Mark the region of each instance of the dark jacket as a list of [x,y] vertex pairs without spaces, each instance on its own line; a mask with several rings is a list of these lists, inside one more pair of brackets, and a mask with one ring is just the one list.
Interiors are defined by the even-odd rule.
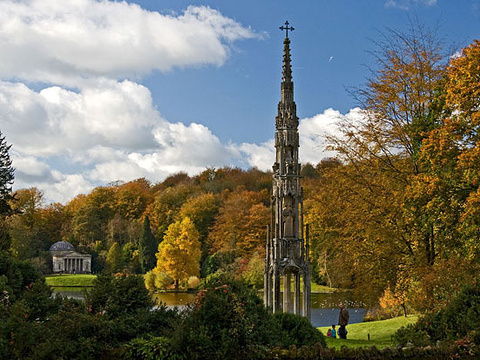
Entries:
[[349,318],[349,313],[347,309],[346,308],[342,308],[340,311],[338,323],[341,326],[345,326],[348,324]]

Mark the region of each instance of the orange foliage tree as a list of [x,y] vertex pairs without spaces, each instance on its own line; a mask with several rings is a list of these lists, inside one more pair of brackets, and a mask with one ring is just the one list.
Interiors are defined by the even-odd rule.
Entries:
[[214,225],[209,234],[209,240],[211,247],[217,251],[237,251],[243,255],[250,254],[254,251],[258,251],[262,254],[264,254],[266,227],[270,219],[268,208],[261,201],[265,194],[240,189],[228,194],[220,209]]

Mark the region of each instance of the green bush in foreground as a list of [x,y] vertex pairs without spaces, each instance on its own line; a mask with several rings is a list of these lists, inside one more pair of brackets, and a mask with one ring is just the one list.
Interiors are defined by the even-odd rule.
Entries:
[[130,359],[140,358],[175,359],[248,359],[267,358],[274,353],[275,349],[291,349],[305,345],[323,348],[326,344],[323,335],[304,318],[291,314],[272,314],[268,312],[256,291],[248,287],[244,282],[222,277],[212,277],[202,290],[198,292],[197,299],[182,315],[182,320],[174,331],[170,339],[157,337],[151,337],[132,340],[125,347],[125,358]]
[[283,347],[288,347],[293,345],[298,346],[313,345],[311,344],[319,343],[322,347],[326,347],[326,343],[323,334],[311,325],[310,321],[303,317],[288,313],[279,313],[273,315],[276,331],[278,331],[279,337],[279,344]]
[[445,307],[438,311],[429,313],[420,318],[416,324],[405,327],[398,330],[394,337],[395,341],[399,344],[403,346],[409,343],[418,346],[422,346],[430,344],[435,344],[439,341],[451,342],[461,340],[478,345],[480,345],[480,287],[478,282],[471,285],[465,286]]
[[273,323],[270,315],[265,308],[261,300],[254,291],[241,282],[229,279],[217,278],[206,284],[205,288],[198,293],[196,300],[184,314],[183,322],[177,330],[172,339],[172,346],[176,353],[180,353],[191,359],[243,359],[256,345],[269,345],[269,336],[273,331]]

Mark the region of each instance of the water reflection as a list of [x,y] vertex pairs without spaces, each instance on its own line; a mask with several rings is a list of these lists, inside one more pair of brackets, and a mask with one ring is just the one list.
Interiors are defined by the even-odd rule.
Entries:
[[[339,309],[338,308],[340,303],[344,303],[349,311],[350,315],[350,323],[355,323],[362,322],[366,312],[364,304],[361,300],[355,298],[351,292],[339,292],[335,293],[311,293],[311,319],[312,325],[317,327],[324,326],[329,326],[333,324],[337,324],[338,320]],[[168,306],[174,306],[181,307],[191,302],[195,299],[195,295],[187,293],[161,293],[154,296],[157,301],[165,303]]]

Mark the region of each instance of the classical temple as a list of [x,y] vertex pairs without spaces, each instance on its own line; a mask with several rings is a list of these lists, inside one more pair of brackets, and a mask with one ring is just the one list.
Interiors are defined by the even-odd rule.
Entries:
[[[294,101],[294,86],[292,78],[289,31],[295,30],[287,23],[279,28],[285,31],[283,63],[281,90],[281,99],[278,105],[278,114],[275,119],[275,138],[276,158],[273,167],[273,188],[271,202],[271,224],[268,228],[264,277],[264,297],[265,305],[271,308],[273,312],[292,312],[310,319],[311,312],[310,307],[311,288],[310,281],[311,276],[309,258],[308,226],[304,227],[303,218],[303,192],[300,184],[299,143],[299,137],[298,128],[299,120],[296,114],[296,105]],[[283,282],[283,300],[281,296],[281,282]],[[303,280],[303,296],[300,288]],[[292,280],[293,282],[293,297],[292,294]]]
[[76,251],[74,246],[70,243],[65,241],[58,241],[51,246],[49,250],[52,257],[53,269],[52,268],[53,273],[91,273],[91,254],[82,254]]

